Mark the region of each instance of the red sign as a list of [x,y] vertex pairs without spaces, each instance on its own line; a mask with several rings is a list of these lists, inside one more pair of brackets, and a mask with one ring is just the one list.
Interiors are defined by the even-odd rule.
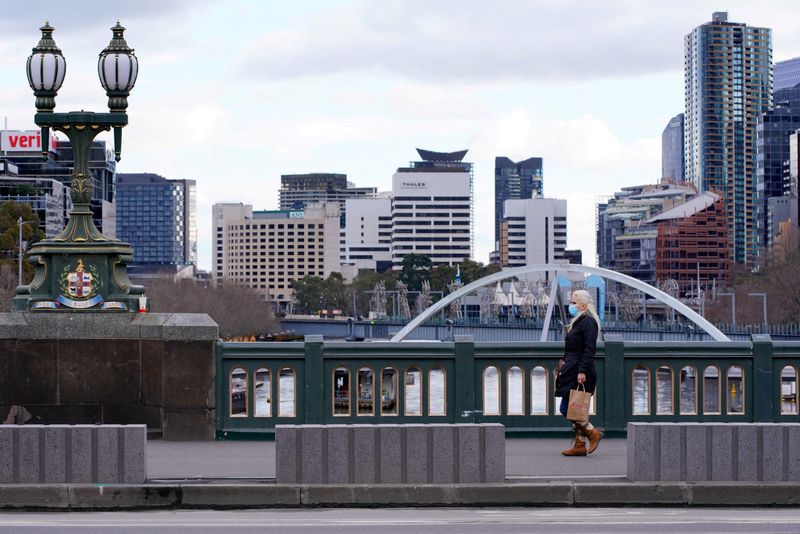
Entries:
[[[33,130],[29,131],[4,131],[0,132],[0,151],[13,152],[41,152],[41,134],[39,130]],[[57,139],[55,135],[51,133],[50,138],[50,151],[57,149]]]

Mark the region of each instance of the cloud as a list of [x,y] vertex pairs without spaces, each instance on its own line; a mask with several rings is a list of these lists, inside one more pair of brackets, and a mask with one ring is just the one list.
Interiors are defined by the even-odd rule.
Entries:
[[[425,0],[384,0],[378,3],[366,1],[345,5],[305,19],[301,25],[268,32],[254,42],[240,66],[241,72],[271,80],[348,72],[389,73],[414,80],[443,82],[517,80],[522,79],[553,82],[640,75],[682,69],[682,38],[692,28],[707,21],[716,7],[709,3],[675,1],[658,5],[622,0],[591,2],[575,0],[546,1],[496,0],[455,0],[430,2]],[[800,14],[800,6],[785,4],[750,5],[743,1],[731,0],[731,19],[756,24],[770,20],[775,21],[781,41],[800,53],[800,42],[790,20]]]

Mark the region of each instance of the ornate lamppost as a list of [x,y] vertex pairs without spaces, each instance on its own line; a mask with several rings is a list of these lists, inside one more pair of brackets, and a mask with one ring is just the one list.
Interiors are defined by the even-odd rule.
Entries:
[[147,307],[143,286],[133,285],[128,277],[127,264],[132,260],[133,250],[129,244],[110,239],[102,235],[93,222],[91,209],[92,183],[88,167],[89,155],[92,141],[100,132],[114,130],[115,160],[120,161],[122,128],[127,125],[127,98],[136,81],[138,70],[138,60],[124,38],[125,29],[118,22],[112,29],[113,36],[108,46],[99,54],[98,74],[108,97],[109,113],[79,112],[55,113],[55,97],[63,82],[66,69],[65,59],[52,37],[54,29],[47,23],[40,29],[43,36],[27,61],[28,80],[36,98],[35,123],[41,127],[43,154],[48,155],[50,129],[64,133],[70,140],[74,154],[74,166],[71,182],[72,211],[66,228],[56,237],[38,242],[31,247],[29,254],[37,269],[30,285],[20,285],[12,304],[16,311],[72,311],[77,310],[120,311],[136,311]]

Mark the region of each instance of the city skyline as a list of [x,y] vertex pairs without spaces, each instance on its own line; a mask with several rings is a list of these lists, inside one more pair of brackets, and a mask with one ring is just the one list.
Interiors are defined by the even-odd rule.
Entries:
[[[54,36],[67,60],[67,82],[56,100],[58,111],[105,108],[105,96],[95,78],[96,54],[108,43],[108,29],[119,17],[140,60],[140,78],[130,97],[130,125],[125,132],[126,151],[117,171],[125,173],[153,172],[171,179],[197,180],[200,268],[211,268],[211,204],[223,200],[253,203],[255,209],[276,209],[281,174],[320,172],[343,173],[358,186],[389,190],[396,166],[415,159],[417,146],[446,151],[469,148],[469,160],[475,164],[475,219],[493,220],[494,158],[502,155],[518,161],[534,154],[546,160],[546,196],[568,199],[568,247],[582,249],[587,264],[594,264],[595,199],[627,186],[658,181],[661,173],[661,132],[670,118],[683,111],[683,39],[693,28],[710,20],[711,11],[727,10],[731,20],[773,29],[773,60],[778,61],[800,56],[800,38],[790,25],[800,9],[792,4],[686,3],[646,9],[615,1],[604,5],[519,3],[491,7],[478,3],[438,4],[386,2],[379,11],[362,2],[321,2],[270,9],[251,3],[142,2],[132,6],[87,1],[78,8],[44,2],[37,14],[16,6],[5,8],[0,59],[0,115],[8,118],[8,129],[32,130],[34,109],[23,66],[45,17],[57,28]],[[494,247],[493,227],[476,224],[474,259],[485,263]],[[538,31],[528,31],[533,20]]]

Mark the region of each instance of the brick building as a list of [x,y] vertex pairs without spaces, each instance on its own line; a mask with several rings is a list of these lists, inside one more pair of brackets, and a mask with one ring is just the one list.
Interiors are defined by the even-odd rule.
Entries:
[[729,246],[729,229],[727,221],[725,205],[720,195],[712,192],[705,192],[680,205],[665,211],[646,222],[657,225],[656,250],[656,277],[658,281],[672,279],[678,283],[682,294],[686,294],[696,288],[698,282],[709,289],[713,283],[724,285],[730,281],[732,268],[731,250]]

